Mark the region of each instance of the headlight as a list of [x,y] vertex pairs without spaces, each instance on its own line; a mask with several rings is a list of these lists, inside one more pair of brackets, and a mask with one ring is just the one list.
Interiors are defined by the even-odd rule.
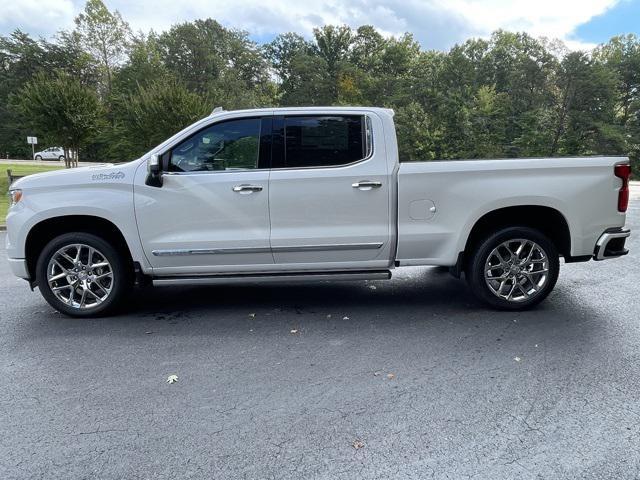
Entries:
[[14,190],[9,190],[8,194],[10,198],[10,207],[11,207],[17,204],[22,199],[23,193],[22,195],[22,190],[18,189],[12,189]]

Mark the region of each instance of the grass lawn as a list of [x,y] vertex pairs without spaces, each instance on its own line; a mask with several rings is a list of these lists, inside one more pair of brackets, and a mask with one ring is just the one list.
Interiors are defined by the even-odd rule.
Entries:
[[13,175],[26,175],[43,172],[64,168],[64,166],[56,165],[32,165],[10,164],[0,164],[0,225],[4,225],[8,207],[9,200],[7,195],[8,189],[8,179],[6,170],[11,169]]

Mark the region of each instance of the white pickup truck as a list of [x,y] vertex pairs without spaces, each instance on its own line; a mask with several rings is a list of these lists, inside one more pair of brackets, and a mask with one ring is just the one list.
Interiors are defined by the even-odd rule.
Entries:
[[549,295],[558,277],[560,255],[567,262],[607,259],[626,255],[625,241],[631,232],[624,228],[630,170],[627,157],[548,158],[399,162],[392,110],[377,108],[313,108],[219,111],[191,125],[135,161],[32,175],[18,180],[10,187],[11,205],[7,218],[7,249],[12,272],[37,287],[51,306],[71,316],[89,316],[110,312],[137,284],[170,285],[313,280],[388,279],[395,267],[423,265],[447,266],[456,277],[464,274],[475,295],[495,308],[517,310],[533,306]]

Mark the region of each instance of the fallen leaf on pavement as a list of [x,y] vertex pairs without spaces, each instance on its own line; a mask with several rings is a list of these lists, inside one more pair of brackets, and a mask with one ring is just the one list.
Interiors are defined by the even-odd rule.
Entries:
[[390,380],[395,378],[395,374],[391,373],[388,373],[387,376],[388,380],[389,378]]
[[378,288],[374,285],[370,285],[369,287],[371,290],[375,290]]
[[256,314],[255,313],[251,313],[247,316],[250,318],[255,318]]
[[349,317],[348,316],[344,316],[343,319],[344,320],[349,320]]
[[292,334],[296,334],[298,333],[298,329],[293,329],[289,332]]
[[363,448],[364,448],[365,444],[360,440],[355,440],[352,444],[353,448],[357,450]]
[[177,382],[178,380],[178,376],[174,374],[170,375],[169,375],[167,379],[167,383],[172,384]]
[[517,362],[520,362],[522,360],[521,357],[516,356],[515,358],[514,356],[514,360]]
[[378,376],[382,373],[379,371],[377,371],[373,373],[374,376]]

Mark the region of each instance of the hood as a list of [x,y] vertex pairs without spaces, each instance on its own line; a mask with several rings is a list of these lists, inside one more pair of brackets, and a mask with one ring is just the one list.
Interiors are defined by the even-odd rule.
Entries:
[[122,164],[111,164],[107,163],[103,164],[76,168],[56,170],[29,175],[15,181],[10,187],[20,189],[57,186],[100,183],[133,183],[133,175],[140,160],[135,161]]

